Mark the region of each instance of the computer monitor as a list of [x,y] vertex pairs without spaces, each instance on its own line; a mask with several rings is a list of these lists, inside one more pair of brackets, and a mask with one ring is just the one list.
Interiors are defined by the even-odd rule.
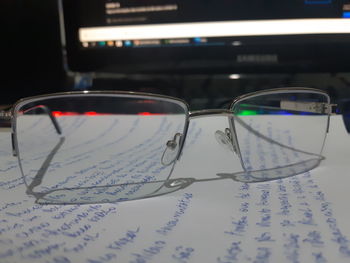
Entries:
[[67,67],[70,71],[84,72],[151,73],[195,73],[272,72],[345,71],[349,70],[350,18],[350,0],[296,0],[290,1],[268,0],[108,0],[59,0],[63,46],[66,53]]

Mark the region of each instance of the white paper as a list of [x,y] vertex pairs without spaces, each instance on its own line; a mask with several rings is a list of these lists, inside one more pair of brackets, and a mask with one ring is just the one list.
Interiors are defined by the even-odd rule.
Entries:
[[214,134],[216,130],[224,130],[228,124],[226,118],[205,118],[192,121],[182,157],[175,167],[172,178],[193,178],[208,181],[196,182],[180,191],[157,197],[113,204],[63,205],[38,205],[33,198],[25,194],[25,189],[18,166],[17,159],[11,156],[10,135],[7,131],[0,132],[0,263],[45,262],[52,263],[85,262],[89,263],[106,262],[128,262],[132,263],[151,262],[252,262],[256,263],[279,262],[350,262],[350,212],[349,205],[350,195],[349,156],[350,136],[346,132],[340,117],[332,117],[330,132],[327,139],[324,154],[326,158],[319,167],[307,173],[283,179],[269,182],[245,184],[228,179],[218,180],[217,173],[232,173],[241,171],[240,161],[234,154],[217,143]]

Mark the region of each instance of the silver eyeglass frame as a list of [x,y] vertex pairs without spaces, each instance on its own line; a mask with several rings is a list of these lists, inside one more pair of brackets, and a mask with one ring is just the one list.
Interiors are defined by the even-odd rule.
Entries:
[[[10,111],[6,111],[0,112],[0,118],[10,120],[11,126],[12,149],[13,155],[18,157],[21,170],[22,170],[16,130],[17,130],[16,121],[17,114],[22,106],[29,103],[46,99],[70,96],[99,96],[134,97],[172,102],[182,106],[185,111],[185,121],[182,135],[179,142],[179,149],[174,160],[171,164],[173,165],[172,170],[175,164],[181,157],[189,126],[191,120],[204,117],[217,116],[228,117],[228,122],[230,133],[230,141],[236,146],[235,151],[239,158],[243,169],[245,169],[239,147],[236,129],[234,119],[234,111],[235,105],[247,99],[265,95],[272,95],[282,93],[305,93],[318,94],[327,97],[327,102],[323,104],[322,113],[328,115],[326,133],[330,132],[329,131],[330,116],[334,114],[335,104],[330,104],[330,98],[327,93],[318,89],[290,87],[291,88],[281,88],[258,91],[242,95],[233,99],[230,105],[227,109],[211,109],[191,111],[187,102],[181,99],[174,97],[149,93],[125,91],[76,91],[55,93],[24,98],[18,101],[11,107]],[[178,183],[177,179],[169,179],[172,173],[171,171],[164,185],[170,189]],[[181,189],[195,182],[196,180],[192,178],[184,178],[180,185]],[[325,135],[321,150],[324,146],[326,138]],[[32,189],[31,189],[26,193],[33,194]],[[222,178],[226,178],[224,174]]]

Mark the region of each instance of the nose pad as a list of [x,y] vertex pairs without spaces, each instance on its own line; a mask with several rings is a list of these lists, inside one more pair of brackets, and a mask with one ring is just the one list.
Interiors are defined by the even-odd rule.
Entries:
[[215,132],[215,136],[218,143],[225,148],[237,154],[237,146],[235,142],[236,141],[232,139],[231,129],[227,128],[226,127],[225,132],[218,130]]
[[180,143],[182,136],[182,134],[180,133],[176,133],[173,139],[168,141],[166,144],[166,148],[163,153],[161,160],[161,163],[166,166],[169,165],[174,162],[178,155],[180,148]]

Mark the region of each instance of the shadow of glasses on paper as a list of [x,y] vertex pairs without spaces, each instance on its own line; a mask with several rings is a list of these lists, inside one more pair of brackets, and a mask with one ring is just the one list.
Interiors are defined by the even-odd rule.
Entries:
[[[321,154],[328,129],[331,106],[329,97],[324,92],[308,89],[278,89],[244,95],[234,100],[228,110],[209,110],[190,112],[187,104],[179,99],[149,94],[120,92],[108,93],[89,92],[85,93],[53,94],[25,99],[17,103],[13,109],[13,122],[12,126],[13,152],[18,158],[27,193],[35,198],[38,204],[73,204],[115,202],[159,196],[183,189],[194,183],[228,179],[245,183],[262,182],[297,175],[317,167],[324,158]],[[229,154],[237,156],[241,163],[242,171],[233,173],[218,173],[212,178],[171,178],[176,161],[180,158],[186,138],[194,138],[193,129],[188,129],[190,120],[196,118],[218,116],[227,117],[228,128],[216,131],[214,135],[219,144],[230,150]]]

